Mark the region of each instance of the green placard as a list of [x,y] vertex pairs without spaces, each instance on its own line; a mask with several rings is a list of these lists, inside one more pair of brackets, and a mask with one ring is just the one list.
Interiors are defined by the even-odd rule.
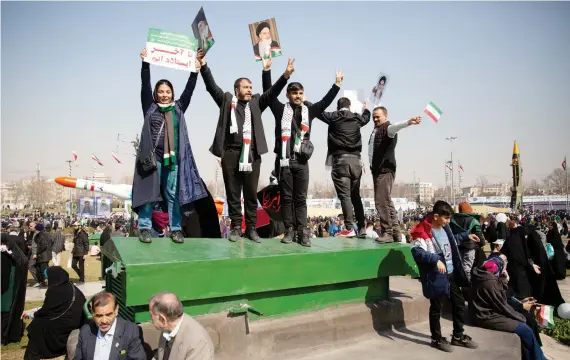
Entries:
[[194,37],[185,35],[185,34],[166,31],[158,29],[150,28],[147,35],[147,42],[155,43],[187,49],[196,50],[198,42]]

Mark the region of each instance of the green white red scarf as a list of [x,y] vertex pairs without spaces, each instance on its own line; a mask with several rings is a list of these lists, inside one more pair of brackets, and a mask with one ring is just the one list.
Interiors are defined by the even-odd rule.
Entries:
[[[281,167],[288,167],[291,154],[290,144],[294,111],[290,104],[291,103],[286,103],[281,121],[281,136],[282,140],[281,157],[280,163]],[[302,140],[310,128],[309,115],[309,111],[306,105],[302,104],[301,119],[302,117],[301,125],[301,129],[296,131],[294,137],[294,146],[293,151],[296,153],[300,153]]]
[[[252,156],[251,151],[252,131],[251,112],[249,102],[245,105],[245,117],[243,126],[242,145],[239,166],[239,171],[248,172],[252,172]],[[230,118],[231,116],[230,133],[234,134],[238,132],[238,127],[235,113],[238,100],[236,96],[233,96],[231,106],[231,111]]]

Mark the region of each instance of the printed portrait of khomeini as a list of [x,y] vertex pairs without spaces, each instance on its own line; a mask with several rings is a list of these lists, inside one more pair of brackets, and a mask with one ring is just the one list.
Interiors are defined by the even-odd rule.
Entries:
[[257,60],[265,59],[281,55],[281,50],[280,46],[278,42],[272,39],[271,27],[268,21],[263,21],[258,24],[255,29],[255,34],[257,37],[258,41],[253,47],[255,56]]

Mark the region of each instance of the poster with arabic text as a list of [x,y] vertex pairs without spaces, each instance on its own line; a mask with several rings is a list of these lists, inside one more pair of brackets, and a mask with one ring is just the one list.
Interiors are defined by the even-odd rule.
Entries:
[[195,67],[197,43],[196,39],[181,33],[176,33],[152,28],[148,30],[147,39],[147,56],[144,61],[155,65],[186,71],[196,72]]

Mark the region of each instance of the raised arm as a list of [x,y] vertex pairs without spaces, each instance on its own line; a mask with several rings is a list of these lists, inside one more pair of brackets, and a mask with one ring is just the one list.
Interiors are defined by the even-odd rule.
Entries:
[[[198,72],[191,72],[185,88],[183,92],[178,100],[179,105],[182,111],[185,112],[189,106],[191,98],[196,86],[198,74]],[[199,60],[196,60],[196,70],[199,71],[201,67],[201,64]]]
[[360,127],[362,127],[366,126],[369,122],[371,118],[371,114],[368,107],[370,106],[368,104],[364,104],[365,107],[363,112],[362,115],[356,114],[355,114],[358,118],[358,123]]
[[404,128],[406,128],[412,125],[419,125],[421,122],[422,118],[421,116],[417,116],[405,122],[396,123],[396,124],[389,125],[387,129],[387,133],[390,138],[394,138],[398,131],[399,131]]
[[201,49],[198,52],[198,58],[201,63],[201,67],[200,72],[202,76],[207,90],[210,94],[218,106],[221,107],[223,102],[224,92],[216,83],[214,79],[210,69],[207,64],[205,58]]
[[332,112],[323,112],[319,114],[318,114],[314,117],[322,121],[326,124],[329,125],[335,121],[338,117],[338,112],[334,111]]
[[[263,61],[262,82],[263,92],[269,91],[272,85],[271,76],[271,70],[270,68],[272,63],[272,59],[270,58],[266,60],[261,60]],[[273,101],[268,104],[273,114],[275,114],[278,106],[283,107],[283,104],[275,97]]]
[[150,64],[144,61],[144,59],[146,56],[147,52],[146,48],[141,51],[140,56],[142,61],[141,76],[141,103],[142,107],[143,115],[145,115],[154,101],[153,97],[152,90],[150,75]]
[[294,59],[289,59],[287,67],[285,71],[281,77],[266,91],[260,96],[259,101],[260,110],[263,112],[270,104],[276,100],[278,96],[284,88],[287,82],[291,75],[294,71]]
[[325,111],[327,107],[331,104],[337,95],[343,82],[344,76],[342,72],[336,72],[336,82],[322,99],[318,102],[313,104],[309,109],[309,116],[312,118],[316,117]]

